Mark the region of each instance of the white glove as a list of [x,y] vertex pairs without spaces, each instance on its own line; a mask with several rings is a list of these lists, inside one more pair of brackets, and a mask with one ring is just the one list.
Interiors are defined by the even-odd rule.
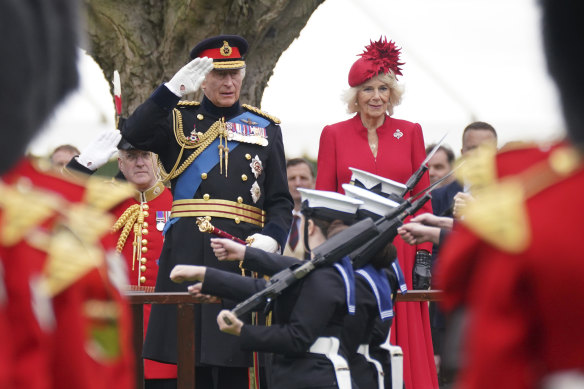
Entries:
[[121,134],[119,130],[111,129],[113,130],[106,130],[101,133],[94,139],[90,143],[81,153],[77,158],[78,162],[89,169],[94,171],[109,161],[109,160],[117,150],[117,146],[121,139]]
[[191,93],[196,92],[199,88],[204,80],[206,75],[213,69],[213,60],[204,56],[203,58],[196,58],[183,67],[173,76],[171,80],[165,83],[165,85],[172,93],[181,98],[185,95]]
[[250,247],[257,248],[263,250],[267,252],[276,253],[279,249],[279,245],[276,240],[269,236],[258,233],[256,233],[247,238],[253,238],[253,242],[251,243]]

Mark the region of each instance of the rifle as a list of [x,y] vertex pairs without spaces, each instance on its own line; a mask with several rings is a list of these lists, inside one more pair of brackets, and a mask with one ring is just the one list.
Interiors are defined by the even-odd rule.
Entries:
[[[374,223],[371,218],[367,218],[342,231],[313,250],[314,257],[302,265],[285,269],[275,274],[268,282],[265,288],[239,304],[231,311],[236,317],[240,317],[263,304],[267,304],[290,286],[318,267],[329,265],[348,255],[356,266],[366,262],[385,245],[393,240],[397,234],[397,229],[406,217],[415,213],[431,198],[431,191],[451,174],[449,174],[436,182],[424,190],[421,195],[415,195],[392,210],[386,215]],[[225,322],[230,325],[229,320],[224,317]]]
[[402,199],[410,190],[412,190],[419,181],[423,175],[428,169],[427,163],[436,152],[445,140],[447,134],[446,133],[428,154],[418,169],[408,180],[405,185],[406,187],[401,194]]
[[[238,304],[231,311],[236,317],[240,317],[261,305],[269,303],[272,299],[280,294],[288,287],[304,277],[316,268],[329,265],[336,262],[353,251],[361,245],[363,241],[368,241],[378,234],[377,228],[372,219],[368,218],[353,225],[334,236],[313,250],[313,258],[299,266],[287,268],[277,273],[267,282],[266,287]],[[230,324],[226,319],[226,324]]]
[[[431,198],[430,192],[454,172],[451,172],[424,190],[422,195],[415,195],[404,201],[397,207],[393,209],[386,215],[374,223],[371,218],[367,218],[355,224],[329,239],[313,250],[314,258],[301,265],[285,269],[277,273],[267,282],[266,287],[235,306],[231,311],[238,318],[263,304],[268,304],[283,291],[318,267],[329,265],[348,255],[355,264],[361,261],[367,261],[386,244],[394,239],[397,234],[397,229],[406,217],[415,213]],[[407,180],[414,182],[414,186],[425,171],[420,174],[413,174],[418,178]],[[225,322],[231,326],[230,320],[224,317]],[[420,168],[424,167],[425,161]]]
[[452,171],[425,189],[420,193],[411,197],[403,203],[390,211],[384,216],[375,222],[375,224],[379,232],[378,236],[364,244],[349,255],[355,268],[359,268],[369,261],[371,257],[381,250],[387,243],[392,242],[397,235],[397,229],[402,223],[405,218],[417,212],[427,201],[431,199],[431,191],[455,172]]

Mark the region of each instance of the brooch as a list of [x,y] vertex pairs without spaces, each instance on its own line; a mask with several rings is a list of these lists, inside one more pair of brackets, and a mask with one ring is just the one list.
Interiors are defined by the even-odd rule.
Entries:
[[261,190],[257,182],[258,181],[255,181],[250,190],[253,202],[256,203],[259,199],[261,195]]
[[403,135],[403,131],[402,133],[398,128],[394,133],[393,136],[397,139],[399,140]]
[[256,155],[251,161],[250,166],[253,173],[256,179],[260,176],[263,170],[263,168],[261,160],[260,160],[258,155]]

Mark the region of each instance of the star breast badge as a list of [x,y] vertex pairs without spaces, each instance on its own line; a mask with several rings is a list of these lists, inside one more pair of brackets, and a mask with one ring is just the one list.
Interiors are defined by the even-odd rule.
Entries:
[[263,170],[263,166],[261,160],[260,160],[258,155],[256,155],[251,161],[250,166],[253,173],[256,179],[260,176]]
[[251,196],[252,194],[252,199],[254,203],[258,203],[257,202],[261,196],[261,190],[256,180],[252,186],[250,190]]

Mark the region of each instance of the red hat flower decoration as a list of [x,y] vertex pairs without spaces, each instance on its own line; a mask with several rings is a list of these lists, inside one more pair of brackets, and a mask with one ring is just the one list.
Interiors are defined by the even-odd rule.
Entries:
[[399,60],[400,50],[393,41],[387,41],[386,37],[381,37],[377,42],[370,41],[370,45],[366,46],[364,52],[360,54],[361,58],[356,61],[352,66],[349,73],[349,85],[353,87],[361,84],[380,73],[387,73],[391,69],[395,76],[402,75],[400,66],[405,64]]

